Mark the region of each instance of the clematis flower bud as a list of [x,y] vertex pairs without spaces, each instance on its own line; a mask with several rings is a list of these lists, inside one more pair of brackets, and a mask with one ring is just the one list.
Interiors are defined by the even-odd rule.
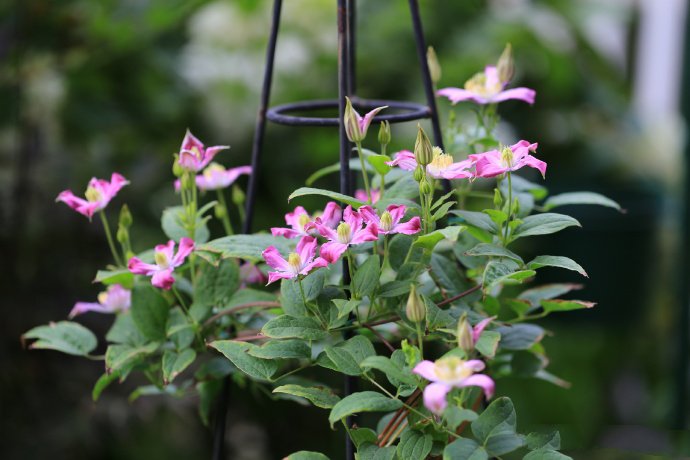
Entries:
[[426,315],[426,309],[423,301],[417,293],[415,284],[411,284],[405,312],[408,319],[413,322],[417,323],[423,321]]
[[513,78],[515,69],[514,65],[514,61],[512,53],[512,47],[510,43],[508,43],[505,48],[500,57],[497,64],[497,69],[500,82],[505,85],[507,83]]
[[245,194],[242,189],[238,186],[234,185],[232,189],[232,199],[233,203],[239,207],[243,206],[245,201]]
[[184,173],[184,169],[182,167],[179,163],[179,155],[175,153],[174,157],[174,161],[172,169],[173,175],[178,178],[182,177]]
[[380,128],[378,134],[378,139],[379,143],[383,146],[387,146],[391,141],[391,131],[390,124],[387,120],[380,123]]
[[381,231],[388,232],[392,229],[393,225],[393,220],[391,215],[389,211],[385,210],[382,214],[380,218],[379,224],[379,228]]
[[418,132],[415,144],[414,150],[415,158],[418,164],[425,166],[432,162],[433,158],[433,147],[428,137],[421,126],[422,125],[418,125]]
[[129,240],[129,234],[126,228],[119,225],[116,235],[117,240],[120,244],[124,244],[128,242]]
[[457,338],[458,346],[460,348],[469,354],[473,350],[475,345],[473,337],[473,330],[469,323],[467,319],[467,314],[463,313],[457,324],[457,330],[456,334]]
[[344,116],[344,121],[346,134],[348,138],[351,142],[359,142],[363,141],[365,137],[362,132],[358,120],[358,115],[351,103],[350,99],[346,97],[346,106]]
[[421,195],[428,195],[432,193],[433,192],[433,188],[431,184],[427,178],[423,177],[419,184],[419,190]]
[[132,224],[133,223],[133,219],[130,211],[127,205],[126,204],[121,207],[121,208],[119,216],[119,225],[125,228],[129,228]]
[[494,195],[493,202],[496,209],[501,209],[503,202],[502,194],[500,192],[498,188],[494,188]]
[[414,180],[417,182],[421,182],[425,175],[425,172],[422,166],[418,165],[417,166],[414,171],[413,176]]
[[439,64],[437,56],[433,47],[429,46],[427,50],[427,62],[431,78],[433,83],[437,84],[440,80],[442,73],[440,64]]

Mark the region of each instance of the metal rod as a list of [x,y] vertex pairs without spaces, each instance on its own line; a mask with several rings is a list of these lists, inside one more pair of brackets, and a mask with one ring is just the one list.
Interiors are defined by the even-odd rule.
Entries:
[[[350,87],[349,77],[352,70],[349,58],[350,53],[348,46],[349,27],[347,23],[348,17],[348,4],[351,0],[337,0],[337,22],[338,44],[338,82],[339,132],[340,184],[340,192],[346,195],[352,195],[352,178],[350,172],[349,163],[351,152],[351,147],[346,134],[344,122],[345,104],[345,97]],[[346,432],[345,437],[345,460],[354,460],[355,451],[354,444]],[[356,391],[356,383],[353,377],[345,376],[344,383],[344,397]],[[350,284],[349,273],[347,262],[344,258],[342,262],[343,278],[343,284]],[[348,416],[345,422],[348,427],[352,426],[352,419]],[[343,338],[348,339],[347,331]]]
[[269,104],[273,73],[273,69],[277,39],[280,22],[282,0],[274,0],[271,28],[266,54],[266,64],[259,108],[257,116],[253,141],[251,162],[252,170],[249,180],[246,205],[246,216],[243,228],[243,233],[250,233],[251,231],[259,177],[258,173],[265,132],[266,118],[266,112]]
[[[426,56],[427,49],[419,10],[418,0],[409,0],[409,5],[413,27],[418,58],[422,76],[422,80],[429,109],[435,143],[439,147],[444,150],[443,136],[440,125],[433,83],[431,77]],[[448,192],[451,190],[450,181],[442,180],[444,191]]]
[[[242,229],[243,233],[250,233],[253,219],[256,200],[259,166],[265,131],[266,119],[266,113],[269,103],[274,61],[282,4],[282,0],[274,0],[271,26],[266,55],[266,65],[260,102],[257,117],[253,141],[251,163],[252,168],[247,191],[246,214]],[[230,377],[225,377],[217,403],[215,419],[212,460],[225,460],[225,436],[231,381]]]
[[350,97],[354,95],[356,91],[356,0],[347,0],[347,50],[348,54],[347,69],[347,93]]

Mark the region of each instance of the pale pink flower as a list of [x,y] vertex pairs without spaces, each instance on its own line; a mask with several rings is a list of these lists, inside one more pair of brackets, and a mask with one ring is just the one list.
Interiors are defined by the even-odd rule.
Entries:
[[82,302],[77,302],[69,314],[70,319],[78,315],[91,311],[101,313],[114,313],[128,310],[131,306],[131,291],[124,288],[118,284],[113,284],[107,288],[107,290],[98,294],[98,303]]
[[441,415],[447,406],[446,395],[454,388],[459,388],[471,386],[477,386],[482,388],[487,399],[493,396],[495,386],[494,382],[489,376],[482,374],[475,374],[485,369],[485,364],[479,360],[472,360],[466,361],[454,356],[439,359],[435,362],[427,360],[422,361],[415,366],[413,372],[432,382],[424,388],[423,398],[425,407],[437,415]]
[[340,223],[335,230],[329,226],[325,225],[317,219],[314,225],[322,236],[326,237],[329,241],[323,244],[321,248],[321,256],[330,263],[334,263],[348,248],[349,246],[377,240],[379,232],[377,225],[374,223],[369,223],[363,227],[363,218],[357,211],[353,211],[351,206],[348,205],[344,212],[343,222]]
[[271,228],[271,232],[273,236],[283,236],[287,238],[295,238],[303,236],[311,236],[316,235],[314,221],[318,218],[321,224],[334,229],[340,221],[343,212],[337,203],[331,201],[327,203],[322,213],[316,213],[311,217],[302,206],[297,206],[292,213],[285,214],[285,221],[291,228],[275,227]]
[[103,179],[92,178],[89,183],[85,195],[86,199],[75,196],[71,190],[65,190],[59,194],[56,200],[66,203],[69,207],[91,219],[95,212],[104,209],[111,200],[119,191],[123,187],[130,183],[123,176],[117,173],[112,173],[110,182]]
[[[354,196],[356,199],[365,202],[367,202],[369,198],[365,190],[363,189],[357,189]],[[370,189],[372,204],[376,203],[380,200],[381,194],[381,190],[374,188]]]
[[309,236],[303,236],[298,243],[295,252],[289,254],[287,260],[282,256],[276,247],[270,246],[263,251],[262,255],[267,264],[277,271],[268,273],[268,285],[280,279],[289,279],[297,277],[300,275],[306,275],[314,269],[327,266],[328,262],[321,257],[315,257],[317,242],[316,238]]
[[[202,174],[196,176],[195,181],[198,188],[205,191],[212,190],[222,189],[227,187],[234,183],[241,174],[251,174],[252,170],[251,166],[244,166],[227,169],[223,166],[217,163],[213,162],[204,170]],[[174,184],[176,192],[180,190],[181,184],[179,178]]]
[[231,148],[228,146],[216,146],[205,148],[204,144],[188,130],[182,142],[179,155],[178,162],[182,168],[196,172],[200,171],[208,165],[212,161],[216,154],[223,150]]
[[521,140],[521,141],[509,147],[504,147],[501,151],[497,150],[493,150],[482,153],[469,155],[469,158],[475,162],[477,177],[494,177],[509,171],[515,171],[525,166],[528,166],[539,170],[544,178],[547,164],[531,155],[530,152],[535,152],[537,148],[538,144]]
[[[452,156],[444,153],[439,147],[433,147],[433,158],[431,163],[427,165],[426,171],[429,176],[438,179],[451,179],[472,178],[473,174],[469,169],[475,164],[470,158],[459,162],[454,162]],[[385,163],[390,166],[397,166],[404,170],[411,171],[417,168],[417,164],[414,153],[407,150],[403,150],[395,154],[394,160]]]
[[505,90],[506,82],[500,80],[498,71],[495,66],[486,66],[484,72],[476,74],[464,84],[464,89],[454,87],[444,88],[437,91],[437,95],[446,97],[454,104],[461,101],[470,101],[480,104],[491,104],[513,99],[525,101],[530,104],[534,103],[536,92],[528,88],[522,87]]
[[156,245],[155,249],[154,258],[155,264],[151,264],[145,263],[136,257],[132,257],[128,263],[128,268],[131,273],[141,275],[152,276],[152,285],[169,291],[175,280],[172,274],[175,268],[183,264],[185,260],[194,249],[195,243],[191,238],[183,237],[180,241],[177,253],[175,253],[175,241],[169,240],[167,244]]
[[404,223],[399,222],[405,216],[406,208],[404,205],[396,205],[394,204],[387,207],[380,217],[372,207],[368,206],[364,206],[359,209],[360,214],[363,218],[365,222],[376,224],[379,234],[391,234],[400,233],[410,235],[417,233],[421,230],[421,223],[420,218],[416,216]]

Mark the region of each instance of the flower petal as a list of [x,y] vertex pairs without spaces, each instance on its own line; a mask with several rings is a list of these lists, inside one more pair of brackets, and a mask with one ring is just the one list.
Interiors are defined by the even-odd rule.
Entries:
[[303,236],[297,244],[296,251],[300,258],[301,264],[307,264],[314,258],[316,250],[317,242],[316,238],[309,236]]
[[486,104],[488,100],[474,93],[464,89],[453,87],[448,87],[437,91],[436,95],[446,97],[450,100],[452,104],[455,104],[462,101],[472,101],[481,104]]
[[378,240],[379,232],[378,225],[374,223],[369,223],[365,228],[361,228],[354,232],[350,244],[360,244],[365,242],[374,241]]
[[423,399],[425,407],[436,415],[441,415],[447,406],[447,402],[446,397],[448,392],[453,388],[446,384],[438,382],[429,384],[424,390]]
[[539,170],[542,176],[542,177],[546,177],[545,176],[547,165],[544,161],[538,159],[531,155],[527,155],[523,160],[523,164]]
[[295,277],[298,276],[297,274],[283,271],[284,272],[269,272],[268,275],[268,283],[266,284],[270,284],[280,279],[290,279]]
[[331,264],[336,262],[340,257],[347,249],[349,245],[336,242],[331,241],[331,242],[324,243],[321,247],[320,252],[321,257],[329,263]]
[[499,93],[495,96],[491,98],[491,102],[495,103],[504,101],[509,100],[521,100],[526,102],[530,104],[534,104],[536,95],[536,91],[532,89],[524,87],[519,87],[503,91]]
[[128,269],[131,273],[141,275],[151,275],[160,269],[157,265],[145,263],[136,257],[132,257],[128,263]]
[[98,303],[82,302],[77,302],[69,313],[68,318],[70,319],[74,317],[85,313],[91,311],[102,313],[110,313],[111,310]]
[[262,252],[262,256],[268,265],[274,269],[282,271],[290,271],[290,266],[288,262],[284,259],[278,250],[275,246],[270,246]]
[[403,170],[412,171],[417,167],[417,163],[415,158],[414,153],[408,150],[403,150],[396,153],[393,160],[385,163],[389,166],[397,166]]
[[301,236],[302,236],[302,234],[292,229],[288,228],[276,227],[272,227],[271,232],[273,236],[282,236],[286,238],[295,238]]
[[372,120],[379,112],[388,106],[382,106],[374,109],[367,113],[364,117],[359,120],[360,128],[362,135],[366,135],[366,133]]
[[323,224],[329,227],[334,228],[338,225],[342,216],[342,208],[335,202],[331,201],[326,204],[323,213],[320,217]]
[[151,281],[151,284],[156,287],[166,290],[170,290],[174,283],[175,279],[172,275],[173,268],[169,268],[164,270],[160,270],[153,274]]
[[192,150],[195,146],[201,153],[204,148],[204,144],[197,138],[191,133],[188,128],[181,144],[180,151],[187,150]]
[[410,235],[417,233],[421,230],[421,221],[419,216],[415,216],[407,222],[399,224],[392,229],[390,233],[399,233],[403,234]]
[[436,375],[434,362],[427,360],[423,360],[417,364],[414,368],[412,372],[432,382],[438,381],[438,377]]
[[179,247],[177,252],[172,260],[172,263],[174,267],[181,265],[190,253],[194,250],[195,244],[192,238],[184,237],[180,239]]
[[[380,220],[376,212],[372,207],[367,205],[368,206],[363,206],[359,208],[359,212],[363,219],[367,223],[374,223],[378,224]],[[365,200],[367,199],[369,198],[365,198]]]
[[477,386],[482,388],[487,399],[489,399],[493,396],[495,389],[495,384],[493,380],[488,376],[483,374],[475,374],[465,379],[460,383],[455,386],[460,387]]
[[480,360],[475,359],[473,360],[469,360],[465,362],[464,362],[463,366],[464,368],[472,370],[474,372],[479,372],[485,369],[485,364],[484,362]]
[[480,338],[481,334],[488,324],[497,317],[493,316],[482,320],[473,327],[472,332],[472,336],[474,344],[476,344]]

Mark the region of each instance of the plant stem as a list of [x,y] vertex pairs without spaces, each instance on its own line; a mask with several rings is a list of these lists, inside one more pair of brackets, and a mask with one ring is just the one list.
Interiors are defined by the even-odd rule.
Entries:
[[361,166],[363,180],[365,189],[368,199],[368,203],[371,204],[372,202],[371,192],[369,184],[369,181],[365,166],[364,157],[361,145],[361,142],[357,142],[356,145]]
[[103,224],[107,240],[115,262],[117,266],[124,266],[119,256],[114,243],[105,212],[102,209],[99,213],[101,220]]
[[512,181],[511,172],[509,171],[507,172],[508,184],[508,215],[507,220],[505,225],[504,240],[504,246],[507,246],[509,242],[508,240],[509,226],[511,221],[513,204],[512,201]]
[[420,351],[420,355],[422,359],[424,355],[423,351],[423,347],[424,337],[422,333],[422,330],[421,321],[417,321],[415,324],[417,333],[418,343]]
[[229,212],[224,195],[222,189],[217,189],[216,191],[217,193],[219,204],[222,208],[222,222],[227,235],[232,235],[234,234],[231,222],[229,216]]
[[327,328],[327,323],[321,315],[318,309],[318,305],[313,311],[306,298],[302,283],[302,278],[299,274],[297,278],[298,279],[298,283],[300,290],[301,296],[306,309],[311,311],[319,320],[319,321],[324,328]]
[[189,309],[183,299],[177,288],[173,284],[172,291],[189,321],[192,323],[192,328],[194,331],[196,337],[199,342],[200,346],[203,346],[204,341],[200,333],[199,327],[199,323],[191,316]]

